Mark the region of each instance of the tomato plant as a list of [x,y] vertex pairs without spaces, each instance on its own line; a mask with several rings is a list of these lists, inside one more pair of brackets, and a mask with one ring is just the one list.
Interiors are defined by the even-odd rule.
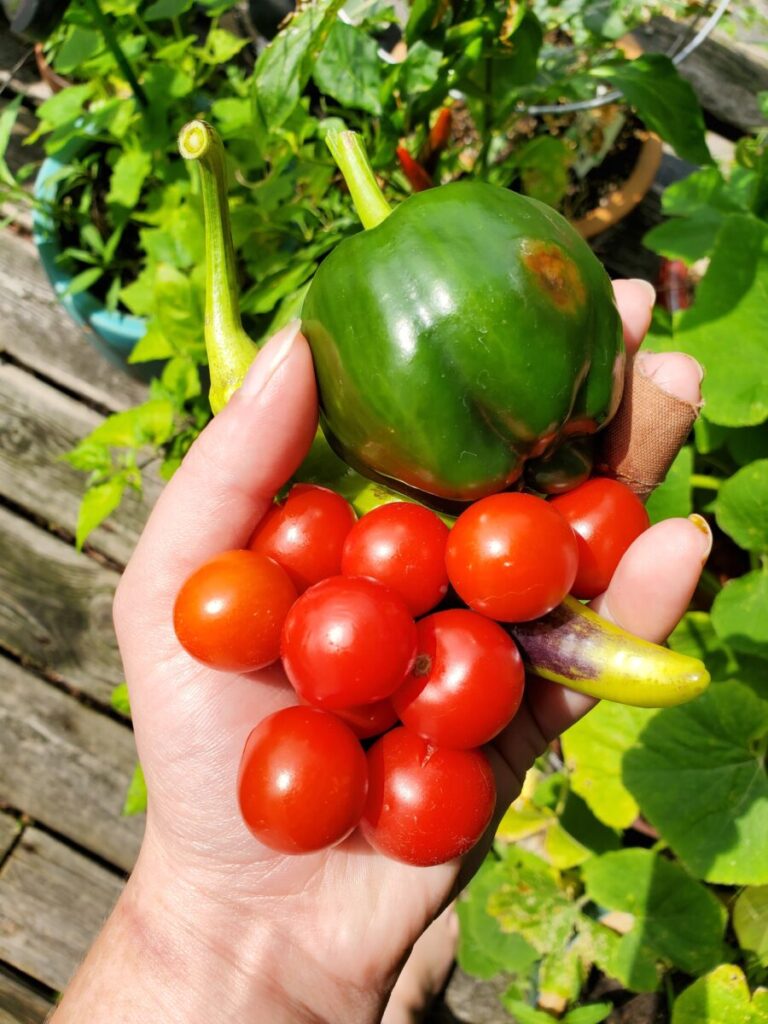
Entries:
[[289,707],[268,716],[249,735],[241,760],[238,784],[239,805],[246,825],[259,841],[273,849],[285,853],[302,853],[315,851],[337,844],[357,826],[364,807],[367,788],[367,771],[365,755],[357,739],[349,728],[335,716],[315,708]]
[[639,498],[624,483],[608,478],[594,477],[569,492],[552,499],[550,503],[569,523],[576,535],[578,551],[578,568],[571,591],[577,598],[593,598],[606,589],[621,558],[630,545],[650,524],[648,513]]
[[296,589],[285,571],[274,561],[260,553],[243,550],[231,550],[223,553],[206,562],[185,581],[177,597],[174,608],[174,626],[179,643],[195,658],[216,669],[243,672],[252,671],[272,663],[279,657],[281,631],[286,617],[297,596]]
[[514,716],[522,699],[524,683],[524,667],[515,643],[502,627],[495,622],[471,611],[452,608],[426,617],[417,624],[417,658],[405,683],[393,695],[392,702],[403,724],[437,746],[466,749],[481,746],[500,732]]
[[473,504],[461,513],[449,535],[446,553],[446,562],[450,580],[459,595],[470,608],[491,618],[509,622],[528,621],[544,615],[557,605],[570,590],[577,571],[578,557],[576,537],[569,525],[551,504],[533,495],[506,492],[487,497]]
[[490,822],[496,799],[494,778],[486,755],[481,750],[454,750],[434,747],[403,726],[386,733],[367,752],[369,788],[361,829],[368,842],[381,853],[413,865],[428,866],[443,863],[468,852],[477,842]]
[[282,639],[282,654],[285,671],[302,700],[330,710],[349,708],[388,698],[402,682],[412,665],[416,648],[416,626],[402,598],[391,589],[371,579],[360,577],[335,577],[319,583],[305,592],[294,604],[286,619]]
[[445,565],[445,551],[449,530],[434,512],[422,506],[406,502],[393,502],[370,511],[355,524],[345,541],[342,560],[343,575],[372,577],[390,586],[401,595],[414,616],[422,615],[434,608],[448,591],[448,577]]
[[295,484],[284,502],[273,506],[257,527],[249,543],[249,547],[266,555],[279,563],[289,575],[299,593],[321,580],[340,573],[342,552],[345,540],[355,522],[355,515],[351,506],[342,496],[327,488],[308,484]]

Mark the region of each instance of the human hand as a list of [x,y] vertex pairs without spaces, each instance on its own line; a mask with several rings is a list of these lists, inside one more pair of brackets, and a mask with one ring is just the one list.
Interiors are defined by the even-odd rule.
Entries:
[[[243,547],[277,491],[299,465],[315,433],[317,406],[311,355],[303,336],[288,328],[270,341],[226,409],[207,427],[160,498],[122,580],[115,606],[115,622],[128,680],[137,746],[150,794],[146,834],[137,866],[121,901],[111,943],[133,956],[142,991],[110,1004],[109,1021],[142,1019],[206,1021],[250,1014],[268,1022],[325,1021],[355,1024],[378,1020],[409,948],[478,866],[487,844],[481,844],[464,860],[427,868],[411,867],[376,854],[357,833],[333,849],[297,857],[285,857],[261,846],[244,827],[237,804],[235,784],[240,756],[249,732],[265,715],[297,701],[279,666],[244,676],[213,671],[192,660],[178,644],[172,626],[173,603],[182,583],[198,565],[225,549]],[[594,602],[600,613],[636,634],[659,642],[669,633],[686,608],[709,548],[709,535],[689,520],[671,520],[651,528],[628,550],[607,592]],[[531,679],[519,714],[489,749],[498,788],[497,818],[517,794],[525,773],[547,744],[591,706],[590,700],[555,684]],[[616,290],[629,350],[636,350],[649,324],[652,296],[634,282],[618,282]],[[649,357],[648,370],[681,397],[698,402],[699,369],[688,357],[670,354]],[[81,971],[63,1004],[56,1021],[74,1020],[89,983]],[[95,956],[110,956],[103,939]]]

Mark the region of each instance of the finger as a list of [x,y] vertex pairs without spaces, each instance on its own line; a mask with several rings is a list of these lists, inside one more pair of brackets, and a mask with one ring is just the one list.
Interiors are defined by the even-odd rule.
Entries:
[[625,385],[624,395],[616,415],[601,436],[596,459],[596,469],[619,480],[644,500],[665,477],[675,457],[688,437],[701,405],[700,387],[704,372],[696,360],[681,353],[641,353],[631,362]]
[[[244,546],[275,494],[295,470],[310,447],[317,423],[317,396],[311,354],[297,321],[274,336],[259,353],[243,384],[227,405],[201,433],[158,501],[121,582],[120,603],[128,603],[137,586],[148,617],[157,616],[157,608],[174,598],[182,581],[205,560],[224,550]],[[147,598],[156,603],[154,608],[146,607]]]
[[703,368],[692,356],[677,352],[658,353],[648,352],[640,352],[635,359],[635,370],[652,382],[663,392],[689,404],[698,406],[701,400],[700,386],[703,378]]
[[686,611],[711,548],[712,536],[706,521],[700,515],[688,519],[669,519],[652,526],[637,538],[624,555],[615,572],[607,591],[593,602],[594,610],[636,635],[653,642],[663,642]]
[[625,344],[629,357],[636,352],[648,331],[656,298],[655,288],[648,282],[641,279],[614,280],[613,287],[616,301],[622,321]]

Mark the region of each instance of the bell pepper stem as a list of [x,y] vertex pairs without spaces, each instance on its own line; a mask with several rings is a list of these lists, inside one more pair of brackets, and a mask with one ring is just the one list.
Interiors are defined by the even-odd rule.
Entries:
[[349,189],[356,210],[364,228],[368,229],[376,226],[386,219],[392,211],[377,182],[361,137],[358,133],[350,131],[328,132],[326,143]]
[[239,307],[236,278],[236,267],[228,205],[225,159],[223,145],[218,134],[212,126],[201,120],[193,120],[180,130],[178,142],[180,154],[187,160],[196,162],[199,169],[204,212],[206,252],[206,300],[204,333],[210,371],[211,385],[209,396],[212,411],[218,414],[241,384],[258,350],[257,346],[243,330]]

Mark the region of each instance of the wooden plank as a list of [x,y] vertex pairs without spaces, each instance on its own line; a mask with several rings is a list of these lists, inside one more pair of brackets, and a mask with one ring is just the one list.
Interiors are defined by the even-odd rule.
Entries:
[[12,974],[0,965],[0,1024],[43,1024],[54,1005],[38,993],[22,983]]
[[146,399],[146,386],[112,365],[87,342],[85,332],[71,319],[58,302],[39,262],[36,250],[31,241],[5,230],[0,236],[0,352],[6,352],[16,360],[68,390],[111,411],[126,408]]
[[[73,469],[60,458],[102,421],[102,417],[86,406],[11,364],[0,364],[0,494],[74,537],[78,510],[87,477]],[[162,484],[157,477],[146,474],[146,486],[143,498],[130,490],[119,511],[89,537],[89,544],[122,565],[127,562]]]
[[[757,101],[757,92],[768,89],[768,60],[760,63],[749,57],[725,36],[719,32],[715,38],[709,38],[678,66],[681,75],[691,82],[703,107],[720,121],[733,126],[741,132],[748,132],[759,126],[768,123],[760,112]],[[635,31],[634,36],[646,52],[668,52],[670,46],[682,37],[687,41],[688,37],[684,29],[667,18],[659,17]]]
[[131,729],[87,707],[5,659],[0,659],[0,732],[3,736],[3,772],[0,781],[0,801],[17,809],[127,871],[133,866],[144,829],[144,817],[121,817],[121,807],[137,759]]
[[0,813],[0,863],[4,859],[8,852],[19,835],[21,830],[21,826],[19,822],[13,815]]
[[119,574],[101,566],[60,540],[0,507],[0,633],[0,647],[107,705],[113,687],[124,678],[112,624],[112,601]]
[[0,903],[5,911],[0,926],[0,954],[10,965],[58,991],[64,988],[98,932],[104,920],[120,894],[123,884],[121,879],[103,867],[36,828],[28,828],[0,873]]

